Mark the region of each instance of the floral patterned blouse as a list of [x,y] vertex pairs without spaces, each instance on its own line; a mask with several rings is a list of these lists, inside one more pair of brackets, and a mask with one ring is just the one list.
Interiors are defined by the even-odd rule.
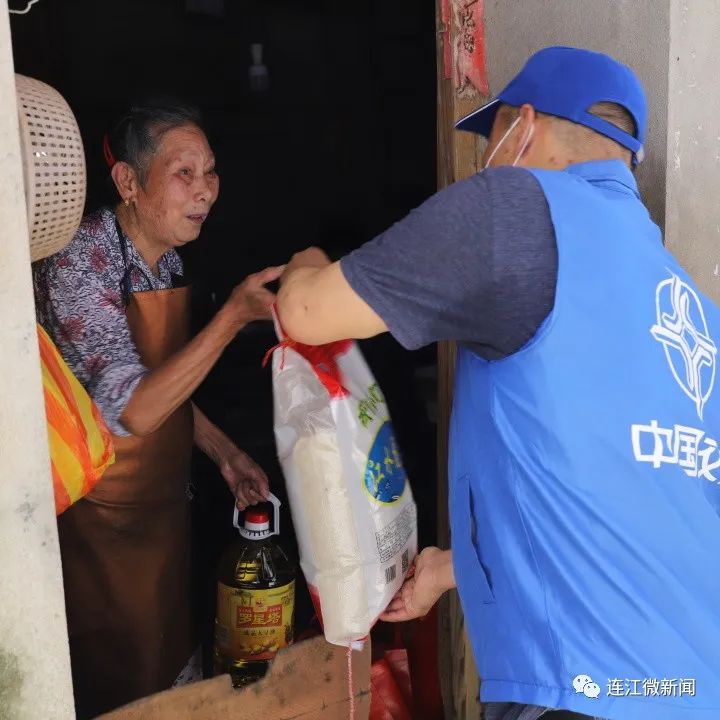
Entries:
[[[126,236],[119,238],[113,210],[104,208],[85,218],[70,244],[64,250],[35,264],[33,268],[37,315],[39,322],[51,336],[66,362],[98,406],[112,432],[125,436],[129,435],[119,420],[134,390],[148,370],[143,366],[131,336],[125,315],[122,285],[125,277],[125,287],[131,292],[173,288],[173,276],[183,275],[182,261],[174,250],[167,251],[159,260],[157,277],[151,270]],[[124,242],[125,256],[119,243]]]

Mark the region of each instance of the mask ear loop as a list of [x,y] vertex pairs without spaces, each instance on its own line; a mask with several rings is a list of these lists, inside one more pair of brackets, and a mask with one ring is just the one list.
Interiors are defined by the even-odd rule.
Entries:
[[500,148],[521,120],[521,117],[517,117],[515,121],[511,125],[496,146],[484,166],[483,170],[488,168],[491,162]]
[[517,164],[526,150],[533,136],[534,132],[534,124],[530,127],[530,131],[518,155],[512,165],[514,168]]

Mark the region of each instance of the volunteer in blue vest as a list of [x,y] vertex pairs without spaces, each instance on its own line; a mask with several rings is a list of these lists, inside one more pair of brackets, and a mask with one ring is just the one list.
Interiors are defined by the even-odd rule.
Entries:
[[642,203],[632,171],[642,159],[647,117],[644,92],[634,72],[605,55],[574,48],[547,48],[535,54],[495,100],[459,122],[458,128],[488,137],[484,171],[443,190],[376,239],[334,264],[315,248],[296,255],[286,270],[278,302],[280,319],[291,337],[315,345],[349,337],[366,338],[388,330],[404,347],[415,348],[440,340],[458,341],[449,473],[452,550],[424,549],[414,571],[386,612],[387,621],[423,616],[443,593],[457,584],[481,679],[487,718],[507,720],[590,716],[621,720],[691,720],[720,718],[720,392],[715,387],[720,312],[663,247],[661,234]]

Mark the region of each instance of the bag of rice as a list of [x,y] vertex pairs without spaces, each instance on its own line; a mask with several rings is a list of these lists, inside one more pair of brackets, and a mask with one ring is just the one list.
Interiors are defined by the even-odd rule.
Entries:
[[354,341],[344,341],[316,347],[305,346],[284,338],[276,321],[280,345],[273,350],[274,425],[279,459],[283,469],[299,546],[301,565],[328,642],[357,648],[400,587],[417,553],[416,509],[393,431],[387,406],[381,392]]

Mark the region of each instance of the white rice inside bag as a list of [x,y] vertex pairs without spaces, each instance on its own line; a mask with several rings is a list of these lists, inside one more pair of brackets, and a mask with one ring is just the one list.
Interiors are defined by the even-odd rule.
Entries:
[[362,641],[400,587],[417,552],[416,508],[394,436],[386,402],[355,343],[349,341],[313,348],[286,341],[273,352],[274,419],[278,453],[284,473],[299,546],[301,564],[328,642],[346,646]]

